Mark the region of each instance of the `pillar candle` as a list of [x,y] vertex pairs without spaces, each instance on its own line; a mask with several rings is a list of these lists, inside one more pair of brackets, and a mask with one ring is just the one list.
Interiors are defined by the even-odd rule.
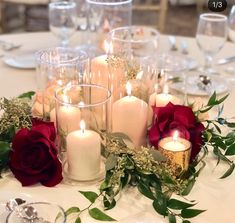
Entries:
[[66,139],[67,145],[67,151],[68,171],[69,175],[74,179],[83,181],[95,179],[100,171],[101,149],[101,140],[99,134],[94,131],[90,130],[85,130],[85,122],[81,119],[80,126],[81,130],[72,131],[74,132],[69,133]]
[[113,104],[112,127],[112,131],[115,132],[121,132],[129,136],[130,138],[133,142],[136,148],[138,148],[141,146],[146,144],[147,119],[148,106],[147,103],[140,99],[131,95],[131,86],[128,81],[127,86],[127,92],[128,96],[126,96],[117,101]]

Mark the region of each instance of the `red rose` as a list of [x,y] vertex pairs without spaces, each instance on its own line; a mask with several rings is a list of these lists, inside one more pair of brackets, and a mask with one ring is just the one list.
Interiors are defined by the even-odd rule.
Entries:
[[13,140],[12,146],[12,150],[10,154],[10,168],[13,173],[17,179],[21,182],[23,186],[28,186],[40,182],[44,185],[50,187],[54,186],[62,181],[62,167],[60,162],[57,157],[57,149],[54,143],[56,135],[55,130],[54,124],[51,122],[45,122],[38,120],[34,119],[33,121],[31,130],[24,128],[18,131]]
[[197,122],[196,118],[191,108],[186,106],[178,105],[174,105],[171,103],[164,107],[153,107],[153,111],[156,117],[150,130],[149,131],[149,140],[151,144],[157,148],[159,140],[165,137],[173,135],[173,131],[178,130],[179,132],[179,136],[188,140],[192,143],[192,149],[191,153],[190,162],[193,161],[200,151],[202,143],[202,133],[205,129],[202,123]]

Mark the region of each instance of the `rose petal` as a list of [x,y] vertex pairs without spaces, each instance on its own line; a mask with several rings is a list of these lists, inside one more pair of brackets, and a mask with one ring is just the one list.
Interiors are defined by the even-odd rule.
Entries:
[[161,136],[160,137],[160,132],[157,126],[155,125],[154,125],[150,128],[149,132],[148,137],[149,135],[149,140],[151,144],[152,145],[156,147],[156,148],[158,147],[158,143]]
[[187,128],[191,128],[194,127],[196,120],[195,116],[191,108],[189,107],[178,105],[176,105],[175,108],[174,117],[174,121],[176,121],[182,124]]

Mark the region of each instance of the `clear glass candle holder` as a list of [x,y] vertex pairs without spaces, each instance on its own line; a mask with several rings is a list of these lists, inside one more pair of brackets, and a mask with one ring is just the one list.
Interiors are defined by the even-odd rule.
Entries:
[[88,22],[89,30],[92,35],[90,41],[92,43],[96,43],[97,47],[104,50],[104,41],[110,31],[115,28],[125,26],[130,26],[132,18],[132,0],[86,0],[87,4],[88,12],[87,11],[88,18]]
[[[37,73],[37,77],[38,91],[36,95],[34,104],[33,108],[33,112],[34,116],[42,117],[42,115],[45,119],[49,118],[50,111],[54,108],[54,94],[55,90],[62,86],[69,84],[76,84],[86,82],[88,81],[90,69],[89,63],[89,59],[87,55],[84,51],[77,50],[70,48],[66,48],[58,47],[56,48],[51,48],[39,51],[36,53]],[[55,121],[54,119],[50,121]]]
[[6,223],[13,223],[32,222],[41,222],[62,223],[66,223],[66,217],[64,209],[60,206],[59,205],[46,202],[36,202],[32,203],[29,203],[25,205],[20,206],[14,209],[8,216],[6,220]]
[[157,53],[158,48],[159,36],[159,32],[152,28],[141,26],[130,26],[126,27],[122,27],[115,29],[110,32],[107,40],[108,46],[108,56],[109,78],[109,88],[111,89],[113,96],[113,101],[122,97],[126,92],[125,88],[127,81],[132,82],[132,94],[142,99],[147,102],[148,98],[148,91],[151,87],[152,79],[156,77],[155,72],[153,60],[153,55]]
[[99,175],[101,170],[101,151],[102,135],[110,129],[110,114],[109,101],[111,94],[109,90],[103,87],[96,85],[84,85],[73,85],[61,88],[57,90],[55,95],[56,99],[56,122],[58,138],[58,145],[60,149],[60,154],[62,161],[64,164],[64,172],[68,178],[80,181],[88,181],[96,179]]

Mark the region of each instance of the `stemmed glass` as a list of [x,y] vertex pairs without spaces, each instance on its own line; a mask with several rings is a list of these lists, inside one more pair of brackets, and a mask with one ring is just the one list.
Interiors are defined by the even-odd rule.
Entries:
[[216,73],[217,72],[212,69],[213,63],[213,58],[215,54],[219,52],[222,48],[226,40],[227,36],[227,16],[219,14],[207,13],[205,13],[200,15],[196,36],[197,43],[200,49],[204,53],[205,57],[205,62],[203,70],[205,73],[210,74]]
[[231,41],[235,42],[235,4],[231,9],[228,20],[228,28],[229,38]]
[[64,1],[59,1],[57,2],[53,2],[49,4],[49,24],[51,32],[58,37],[61,41],[61,46],[65,47],[68,46],[69,41],[70,37],[74,34],[77,28],[77,18],[76,3],[71,1],[72,2]]

